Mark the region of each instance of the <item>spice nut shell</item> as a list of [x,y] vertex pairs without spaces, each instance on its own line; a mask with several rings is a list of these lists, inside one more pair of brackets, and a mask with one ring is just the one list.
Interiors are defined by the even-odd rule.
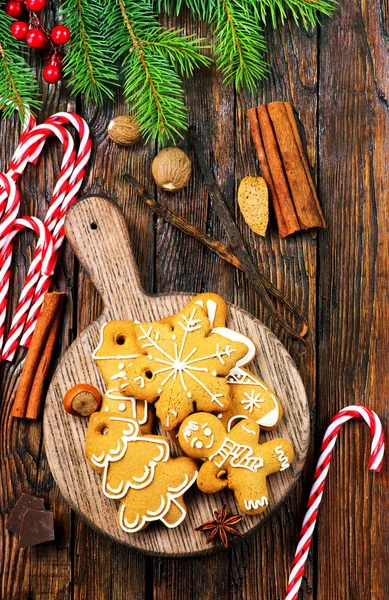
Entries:
[[158,187],[170,192],[174,192],[183,188],[188,184],[191,174],[191,163],[189,157],[181,149],[174,147],[170,147],[162,150],[154,159],[152,165],[152,174]]

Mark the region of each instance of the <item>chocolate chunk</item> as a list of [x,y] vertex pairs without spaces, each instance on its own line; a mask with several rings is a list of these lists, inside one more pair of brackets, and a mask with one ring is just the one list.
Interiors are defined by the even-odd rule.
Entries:
[[22,520],[25,513],[29,508],[44,511],[44,501],[42,498],[38,498],[25,493],[23,493],[18,500],[10,514],[6,524],[6,528],[10,531],[19,535],[20,533]]
[[25,548],[49,541],[54,540],[54,522],[53,513],[50,511],[42,511],[29,508],[25,513],[21,525],[19,548]]

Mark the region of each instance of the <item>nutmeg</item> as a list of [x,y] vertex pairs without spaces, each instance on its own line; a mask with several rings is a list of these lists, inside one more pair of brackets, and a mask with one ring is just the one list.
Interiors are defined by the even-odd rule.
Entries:
[[93,386],[89,384],[78,384],[70,389],[66,394],[63,401],[66,412],[74,416],[85,417],[89,416],[100,408],[101,402],[101,396],[99,391]]
[[191,163],[189,157],[181,149],[174,147],[169,147],[162,150],[154,159],[152,165],[152,174],[158,187],[171,192],[177,191],[183,188],[187,185],[191,175]]
[[108,126],[108,135],[112,141],[122,146],[130,146],[138,143],[141,139],[141,132],[139,127],[132,116],[118,116],[111,120]]

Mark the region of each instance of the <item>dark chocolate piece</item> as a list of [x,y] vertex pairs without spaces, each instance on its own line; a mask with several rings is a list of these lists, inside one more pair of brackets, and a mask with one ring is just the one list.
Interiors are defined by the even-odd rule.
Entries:
[[22,520],[25,513],[29,508],[44,511],[44,501],[42,498],[38,498],[25,493],[23,493],[17,501],[13,509],[10,514],[6,524],[6,529],[16,534],[20,534]]
[[54,540],[54,522],[53,513],[50,511],[42,511],[29,508],[25,513],[22,521],[20,534],[19,547],[24,548],[34,546],[49,541]]

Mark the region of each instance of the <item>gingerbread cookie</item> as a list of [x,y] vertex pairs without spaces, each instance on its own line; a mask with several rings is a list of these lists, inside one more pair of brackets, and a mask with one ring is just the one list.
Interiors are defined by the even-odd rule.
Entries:
[[185,419],[179,430],[179,442],[182,449],[188,456],[197,459],[205,460],[199,471],[197,483],[200,490],[206,493],[215,493],[226,487],[234,491],[237,501],[242,512],[253,515],[258,514],[266,510],[268,504],[267,475],[288,469],[294,456],[294,452],[290,442],[284,439],[276,439],[263,444],[258,443],[260,429],[257,423],[250,419],[242,421],[233,427],[228,434],[220,421],[215,415],[204,413],[197,413]]
[[133,397],[125,396],[119,387],[125,383],[125,370],[139,354],[133,321],[112,321],[101,325],[99,344],[92,355],[107,385],[107,389],[102,399],[101,410],[110,412],[119,413],[123,416],[136,419],[141,426],[142,433],[146,433],[151,431],[153,420],[153,414],[147,402],[143,400],[138,401]]
[[236,368],[232,370],[227,378],[227,382],[230,386],[231,403],[229,409],[223,413],[219,413],[218,416],[228,432],[240,419],[253,419],[263,430],[271,430],[278,426],[282,418],[283,413],[282,406],[272,390],[261,379],[244,369],[240,368]]
[[193,412],[196,404],[197,410],[222,412],[229,409],[230,401],[229,386],[225,380],[234,366],[244,366],[252,360],[255,354],[255,347],[247,337],[225,327],[212,327],[210,321],[201,304],[192,301],[179,313],[160,322],[135,324],[135,330],[138,346],[139,357],[132,359],[130,364],[123,371],[123,377],[119,384],[122,393],[149,402],[156,402],[157,415],[166,431],[171,431],[187,416]]
[[102,474],[102,491],[108,498],[119,499],[118,521],[121,528],[126,532],[133,533],[145,528],[153,521],[161,520],[169,528],[178,526],[186,516],[186,506],[182,497],[195,481],[198,473],[196,463],[187,457],[171,458],[167,438],[153,435],[141,435],[138,421],[107,412],[99,412],[91,416],[88,427],[85,450],[88,461],[95,470]]

